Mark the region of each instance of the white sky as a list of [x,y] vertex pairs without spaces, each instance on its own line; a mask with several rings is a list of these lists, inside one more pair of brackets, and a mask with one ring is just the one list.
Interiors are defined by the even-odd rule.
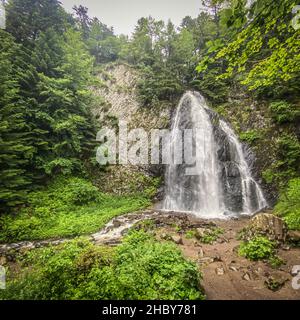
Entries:
[[166,21],[170,18],[175,25],[179,25],[183,17],[188,15],[195,17],[199,14],[202,1],[200,0],[59,0],[68,12],[72,12],[72,7],[75,5],[83,5],[89,9],[89,16],[92,17],[96,16],[101,22],[114,27],[115,33],[119,34],[123,33],[124,34],[130,35],[139,18],[151,15],[152,17]]

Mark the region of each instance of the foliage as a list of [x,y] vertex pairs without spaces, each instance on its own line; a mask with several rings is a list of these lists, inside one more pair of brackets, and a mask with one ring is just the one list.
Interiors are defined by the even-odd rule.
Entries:
[[197,68],[198,71],[204,75],[209,74],[216,64],[220,64],[224,67],[217,72],[216,79],[233,79],[246,86],[249,90],[276,96],[283,96],[284,94],[297,93],[299,89],[297,85],[299,78],[300,65],[299,58],[299,29],[294,29],[292,23],[292,10],[296,3],[292,0],[282,1],[279,5],[273,1],[267,0],[258,0],[253,2],[250,6],[246,7],[246,1],[234,1],[229,3],[228,7],[220,11],[217,17],[223,21],[223,30],[224,35],[221,41],[218,37],[219,42],[215,45],[207,48],[207,52],[202,58]]
[[270,255],[269,262],[272,268],[276,269],[280,267],[284,262],[283,259],[282,259],[276,255],[272,255],[271,257]]
[[42,239],[74,236],[84,234],[95,232],[98,230],[113,217],[132,211],[147,207],[150,203],[146,195],[116,196],[101,193],[89,182],[83,179],[74,177],[68,178],[59,178],[50,184],[47,188],[29,193],[27,199],[28,207],[24,208],[14,217],[10,215],[3,215],[0,219],[0,227],[1,231],[0,242],[14,242],[24,240]]
[[268,239],[262,236],[257,236],[247,242],[242,243],[239,248],[239,255],[243,256],[251,260],[258,260],[267,259],[273,256],[274,254],[274,243]]
[[287,122],[291,122],[295,120],[300,115],[299,110],[297,110],[295,106],[292,105],[285,101],[275,101],[277,102],[273,102],[270,104],[270,108],[272,115],[272,116],[277,123],[281,124]]
[[290,180],[286,189],[282,191],[278,202],[275,208],[276,213],[282,216],[285,221],[290,229],[300,230],[300,178],[295,178]]
[[287,184],[289,179],[293,178],[298,176],[299,172],[300,146],[299,140],[295,134],[287,133],[283,133],[276,141],[275,149],[276,155],[277,160],[272,163],[270,167],[263,172],[264,180],[268,183],[276,183],[280,188],[284,188]]
[[22,202],[26,194],[26,190],[31,181],[31,177],[26,171],[26,167],[29,163],[34,151],[32,146],[28,145],[27,125],[23,115],[27,111],[23,105],[17,79],[14,74],[18,68],[15,57],[19,54],[20,47],[15,44],[12,37],[7,33],[0,29],[0,121],[0,139],[1,143],[0,152],[0,206],[14,206]]
[[198,236],[196,233],[196,235],[202,243],[208,244],[212,244],[218,239],[220,235],[224,233],[224,231],[223,229],[218,227],[213,227],[215,228],[207,229],[205,230],[204,235]]
[[187,239],[191,239],[195,237],[196,237],[197,234],[195,230],[187,230],[185,234],[185,235]]
[[248,130],[250,131],[242,132],[239,136],[240,140],[244,141],[250,144],[251,144],[257,140],[260,139],[261,135],[257,130]]
[[68,174],[75,171],[82,171],[82,159],[88,159],[93,148],[92,139],[95,135],[95,125],[90,110],[93,100],[88,87],[92,79],[92,72],[93,60],[86,49],[79,32],[75,31],[74,21],[70,15],[66,13],[58,1],[12,0],[6,5],[7,17],[7,26],[6,31],[1,30],[1,43],[0,47],[1,61],[1,84],[0,91],[5,90],[5,94],[1,94],[0,106],[1,110],[0,124],[3,147],[1,162],[2,172],[0,189],[2,210],[23,203],[26,192],[37,184],[44,183],[46,179],[59,173]]
[[131,233],[120,246],[115,249],[108,247],[98,247],[83,239],[77,239],[63,245],[33,251],[24,259],[23,264],[28,265],[28,269],[16,278],[8,281],[7,289],[0,293],[2,299],[137,299],[203,299],[204,297],[199,287],[200,275],[195,264],[184,259],[178,248],[173,243],[160,243],[144,231]]

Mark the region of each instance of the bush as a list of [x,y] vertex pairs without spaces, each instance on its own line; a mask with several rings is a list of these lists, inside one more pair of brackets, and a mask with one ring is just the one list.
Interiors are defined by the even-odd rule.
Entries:
[[245,242],[240,245],[239,252],[238,250],[239,255],[243,256],[251,260],[257,260],[268,259],[272,256],[274,255],[274,243],[268,239],[262,236],[256,236],[248,242]]
[[260,133],[255,130],[248,130],[250,131],[242,132],[239,136],[240,140],[244,141],[250,144],[259,139],[260,139],[261,135]]
[[134,231],[126,238],[123,244],[116,248],[106,247],[98,247],[83,239],[78,239],[57,247],[52,247],[31,251],[22,263],[29,267],[18,278],[8,280],[7,290],[0,292],[0,298],[5,299],[130,299],[203,299],[204,297],[199,287],[201,276],[195,264],[184,259],[179,249],[173,243],[159,242],[149,235],[142,231]]
[[295,120],[299,115],[299,111],[296,110],[294,106],[290,104],[285,101],[278,101],[270,104],[270,110],[272,114],[273,119],[278,123],[281,124],[287,122],[291,122]]
[[300,230],[300,178],[290,179],[287,189],[282,192],[280,196],[279,201],[275,207],[275,212],[283,217],[289,228],[296,230]]

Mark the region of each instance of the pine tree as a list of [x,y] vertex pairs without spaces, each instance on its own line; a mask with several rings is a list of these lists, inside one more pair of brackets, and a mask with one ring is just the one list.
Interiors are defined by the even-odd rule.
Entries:
[[9,206],[14,206],[22,202],[26,193],[27,185],[31,183],[30,175],[25,171],[33,152],[33,148],[28,145],[27,137],[28,135],[28,128],[24,118],[25,108],[19,90],[18,80],[14,71],[19,67],[14,65],[15,57],[18,53],[19,47],[15,45],[12,37],[4,31],[0,30],[0,140],[1,142],[0,147],[0,207]]

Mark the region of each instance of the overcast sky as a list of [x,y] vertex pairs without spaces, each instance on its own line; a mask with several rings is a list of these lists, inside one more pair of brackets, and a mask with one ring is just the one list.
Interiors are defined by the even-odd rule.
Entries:
[[60,1],[67,11],[71,12],[73,6],[81,4],[89,9],[89,15],[92,17],[96,16],[102,22],[109,26],[113,26],[116,33],[119,34],[123,33],[124,34],[130,35],[134,28],[138,19],[142,17],[146,17],[150,15],[155,18],[162,19],[166,21],[170,18],[175,25],[179,25],[184,16],[188,15],[195,17],[199,14],[201,5],[201,0],[60,0]]

